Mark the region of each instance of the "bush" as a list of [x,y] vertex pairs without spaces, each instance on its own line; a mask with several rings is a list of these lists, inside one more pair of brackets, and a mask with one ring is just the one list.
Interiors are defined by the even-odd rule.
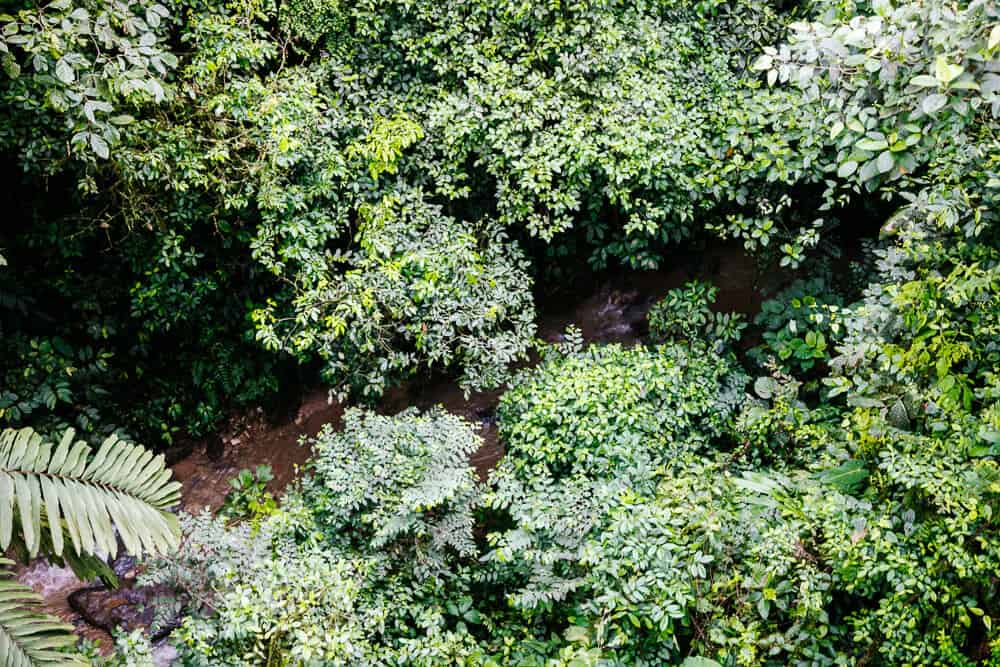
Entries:
[[276,510],[254,525],[227,526],[223,519],[181,517],[186,541],[178,558],[151,563],[143,582],[174,586],[187,615],[177,637],[184,664],[205,665],[316,664],[452,664],[480,652],[468,627],[482,622],[471,603],[467,566],[476,552],[472,513],[479,501],[479,482],[467,458],[481,443],[469,423],[437,409],[423,415],[410,411],[391,418],[353,410],[346,412],[343,433],[327,428],[316,437],[310,473]]
[[[733,417],[744,399],[745,376],[731,362],[701,347],[625,348],[615,345],[550,356],[539,368],[525,375],[522,382],[503,397],[499,413],[501,434],[508,454],[491,477],[492,489],[486,498],[490,506],[510,514],[511,529],[490,534],[490,562],[519,578],[508,585],[511,601],[531,618],[538,616],[560,626],[602,624],[600,571],[618,567],[600,556],[601,536],[609,533],[619,512],[655,497],[658,481],[681,470],[695,453],[708,453],[713,445],[724,444]],[[644,660],[663,659],[667,653],[655,651],[647,655],[639,650],[626,654]],[[603,636],[595,643],[615,647]]]
[[818,277],[807,280],[798,280],[762,304],[761,311],[755,318],[754,323],[763,329],[762,337],[764,342],[752,350],[751,355],[762,363],[770,357],[775,357],[785,370],[797,372],[811,371],[817,363],[824,364],[831,358],[835,344],[843,339],[845,332],[840,321],[840,308],[845,304],[827,278]]
[[435,573],[447,570],[450,555],[469,556],[475,554],[472,514],[479,501],[480,485],[468,458],[482,445],[471,424],[438,408],[422,414],[410,409],[391,418],[350,409],[345,415],[344,431],[336,433],[328,426],[316,437],[310,477],[303,485],[302,497],[333,544],[364,542],[374,551],[391,550],[404,565],[419,572]]
[[550,477],[555,481],[580,475],[590,478],[610,477],[660,465],[686,452],[700,451],[724,434],[730,418],[742,399],[746,379],[733,363],[701,347],[681,345],[654,347],[592,346],[578,353],[552,355],[539,367],[521,376],[519,383],[502,397],[498,412],[500,435],[506,445],[509,463],[501,470]]
[[739,313],[720,313],[711,311],[711,306],[715,303],[719,289],[708,283],[692,280],[681,289],[673,289],[650,309],[648,316],[650,337],[657,341],[683,340],[694,341],[716,341],[723,346],[737,343],[747,325]]

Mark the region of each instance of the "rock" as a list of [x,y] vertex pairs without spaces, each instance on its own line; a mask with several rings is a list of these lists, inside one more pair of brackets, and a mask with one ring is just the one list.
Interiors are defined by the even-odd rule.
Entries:
[[[157,605],[157,598],[169,595],[171,591],[165,587],[134,587],[134,581],[123,581],[120,588],[112,590],[102,586],[93,586],[80,589],[69,595],[69,604],[86,622],[111,634],[116,629],[128,632],[140,628],[147,629],[153,622]],[[180,618],[169,618],[157,630],[151,638],[156,641],[165,637],[172,630],[180,625]]]
[[312,392],[303,399],[297,412],[294,423],[300,426],[304,424],[314,416],[328,410],[332,403],[329,391],[324,389],[320,389]]
[[178,657],[178,652],[170,642],[165,641],[153,648],[153,663],[155,667],[170,667]]

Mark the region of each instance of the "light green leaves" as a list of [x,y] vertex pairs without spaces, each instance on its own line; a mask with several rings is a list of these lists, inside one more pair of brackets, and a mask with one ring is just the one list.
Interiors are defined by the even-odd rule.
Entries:
[[400,114],[392,118],[376,117],[368,134],[364,140],[351,145],[346,154],[362,156],[369,163],[368,167],[372,180],[377,180],[382,173],[395,174],[398,168],[397,163],[404,150],[423,138],[424,134],[422,128],[406,115]]
[[[143,448],[108,437],[92,460],[89,445],[73,439],[73,429],[67,430],[58,446],[54,447],[30,428],[20,430],[6,429],[0,435],[0,549],[6,550],[14,539],[21,540],[30,554],[37,555],[42,543],[42,532],[47,526],[54,554],[61,555],[64,549],[64,533],[68,533],[75,552],[81,554],[101,553],[115,555],[118,550],[117,532],[130,553],[163,553],[175,547],[178,536],[176,522],[168,510],[179,501],[180,484],[171,480],[161,455],[156,457]],[[13,532],[15,511],[22,535]]]
[[85,664],[83,660],[62,650],[72,648],[77,639],[72,633],[73,627],[51,616],[39,613],[43,600],[30,589],[11,580],[12,574],[9,568],[14,563],[0,556],[0,667],[62,667],[81,666]]
[[774,395],[778,393],[781,388],[779,383],[773,377],[767,376],[757,377],[754,383],[754,392],[761,398],[767,400],[771,399]]
[[[351,390],[369,396],[379,396],[390,384],[419,368],[450,367],[461,373],[461,386],[478,390],[496,387],[508,377],[510,363],[524,357],[533,340],[535,325],[530,280],[521,251],[492,225],[482,227],[449,217],[420,190],[396,186],[397,195],[385,197],[378,205],[361,208],[362,223],[356,240],[360,248],[340,263],[322,257],[299,270],[296,322],[274,318],[266,310],[256,313],[261,341],[285,344],[291,353],[318,352],[327,363],[326,375],[344,395]],[[319,232],[308,241],[317,244],[327,241]],[[379,174],[389,163],[382,163],[376,170]]]
[[863,138],[855,144],[857,148],[867,151],[880,151],[886,149],[889,145],[887,141],[883,139],[879,139]]
[[652,307],[647,315],[651,339],[661,342],[677,340],[706,341],[725,345],[737,342],[745,325],[738,314],[726,314],[712,311],[711,306],[718,296],[718,289],[710,283],[696,280],[685,284],[683,288],[676,288],[669,291],[666,296]]
[[936,59],[934,69],[936,79],[942,84],[947,85],[959,77],[965,70],[961,65],[949,64],[947,57],[943,55],[939,55]]
[[354,539],[365,540],[376,550],[393,548],[411,550],[414,558],[428,558],[427,568],[444,569],[447,558],[446,548],[469,557],[475,552],[472,517],[468,514],[478,505],[481,489],[469,459],[483,444],[473,425],[461,418],[437,408],[421,414],[412,409],[390,417],[353,409],[345,413],[343,431],[323,430],[314,443],[314,471],[323,489],[318,500],[337,529],[354,533]]

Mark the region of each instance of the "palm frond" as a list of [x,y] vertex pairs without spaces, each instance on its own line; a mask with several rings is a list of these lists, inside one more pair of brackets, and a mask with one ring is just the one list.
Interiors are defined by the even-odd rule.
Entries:
[[14,562],[0,557],[0,667],[64,667],[85,665],[84,661],[77,656],[61,650],[74,646],[76,638],[71,633],[73,627],[39,611],[42,601],[32,590],[12,580],[12,573],[8,568]]
[[37,555],[46,525],[50,531],[52,550],[56,556],[63,554],[65,529],[76,553],[117,555],[116,529],[129,554],[162,553],[176,546],[180,535],[176,519],[168,510],[180,500],[180,483],[173,481],[162,456],[155,456],[143,447],[124,442],[113,436],[106,439],[94,457],[88,443],[74,440],[75,431],[68,429],[57,446],[47,442],[31,428],[5,429],[0,436],[0,553],[8,548],[15,536],[14,524],[19,523],[24,545],[31,556]]

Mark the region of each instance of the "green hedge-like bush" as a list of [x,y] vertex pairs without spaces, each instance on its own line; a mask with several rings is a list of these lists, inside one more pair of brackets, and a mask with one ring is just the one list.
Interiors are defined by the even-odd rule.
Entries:
[[575,354],[553,356],[503,396],[499,409],[500,433],[510,455],[508,466],[514,469],[547,474],[556,479],[580,475],[592,478],[613,475],[638,465],[658,465],[682,453],[700,450],[713,439],[721,435],[740,400],[746,379],[734,363],[700,347],[672,346],[655,348],[611,346],[594,346]]

